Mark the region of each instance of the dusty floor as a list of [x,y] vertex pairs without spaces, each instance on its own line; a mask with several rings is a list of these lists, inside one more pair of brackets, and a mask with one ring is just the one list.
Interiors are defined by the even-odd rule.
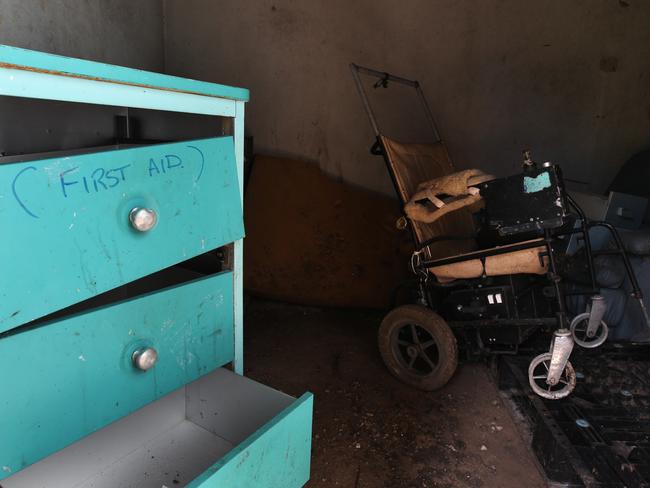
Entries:
[[480,364],[463,365],[449,384],[441,392],[425,393],[410,388],[393,379],[384,368],[375,345],[375,334],[381,315],[373,312],[306,308],[256,301],[248,303],[246,314],[246,368],[248,376],[296,396],[308,390],[315,394],[315,415],[313,437],[312,477],[308,487],[381,488],[442,487],[541,487],[546,486],[484,366]]

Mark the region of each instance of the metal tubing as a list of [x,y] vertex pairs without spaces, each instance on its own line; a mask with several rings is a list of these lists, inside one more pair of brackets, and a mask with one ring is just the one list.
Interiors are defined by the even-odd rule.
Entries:
[[596,227],[598,226],[606,228],[610,233],[614,239],[618,250],[623,260],[625,268],[633,289],[633,296],[636,298],[643,298],[643,294],[639,285],[623,243],[617,230],[612,224],[602,221],[599,221],[591,223],[591,227]]
[[548,257],[549,263],[550,277],[554,287],[558,309],[557,315],[558,323],[558,329],[566,329],[566,316],[564,298],[559,285],[560,277],[557,272],[557,268],[552,247],[552,237],[549,230],[545,228],[545,239],[544,239]]
[[440,142],[441,138],[439,132],[428,103],[419,82],[376,70],[364,67],[351,63],[350,68],[357,87],[375,134],[378,138],[380,131],[375,116],[373,112],[359,76],[359,73],[384,80],[401,84],[414,88],[423,107],[425,115],[433,133],[435,142]]
[[593,290],[597,289],[595,270],[593,259],[593,255],[589,232],[589,225],[586,216],[581,208],[573,198],[566,192],[566,197],[569,204],[571,206],[576,210],[581,220],[581,230],[585,244],[585,250],[587,258],[589,271]]
[[479,259],[483,257],[494,256],[520,250],[528,249],[543,246],[545,242],[541,239],[533,241],[518,243],[516,244],[488,249],[451,257],[420,262],[419,267],[425,267],[427,268],[460,262],[472,259]]
[[428,246],[435,243],[440,242],[455,240],[468,240],[476,238],[476,233],[471,234],[461,235],[453,235],[437,236],[426,240],[418,245],[418,250]]
[[418,86],[418,82],[416,80],[412,80],[401,77],[385,72],[380,71],[357,65],[355,63],[351,63],[350,67],[355,71],[366,75],[373,76],[379,78],[384,78],[390,81],[402,84],[416,88]]
[[590,227],[596,227],[598,226],[606,228],[614,238],[618,252],[623,260],[627,275],[630,280],[633,290],[632,296],[637,300],[644,316],[646,322],[646,326],[650,327],[650,318],[647,309],[643,300],[643,294],[638,282],[635,274],[628,257],[627,252],[618,232],[614,226],[604,221],[599,221],[591,223]]
[[[379,139],[380,133],[376,119],[371,107],[368,99],[359,76],[359,72],[362,68],[351,62],[350,67],[358,92],[362,100],[363,104],[376,137]],[[363,68],[364,72],[367,71],[371,71]]]

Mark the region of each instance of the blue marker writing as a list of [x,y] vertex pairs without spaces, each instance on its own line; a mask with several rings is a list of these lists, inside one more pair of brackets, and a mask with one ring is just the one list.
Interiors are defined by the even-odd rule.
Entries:
[[155,175],[166,174],[170,170],[177,168],[183,168],[183,161],[178,155],[170,154],[160,158],[159,163],[153,158],[149,158],[148,173],[150,177]]
[[132,165],[128,164],[119,167],[108,169],[101,167],[95,168],[89,176],[82,176],[78,179],[73,179],[70,174],[77,171],[80,168],[76,167],[67,170],[60,173],[60,182],[63,195],[67,198],[69,195],[69,187],[82,183],[86,194],[98,193],[103,190],[107,190],[115,187],[126,180],[125,170]]
[[[75,171],[78,170],[78,167],[74,167],[60,173],[60,182],[62,191],[65,198],[67,199],[68,195],[66,188],[67,186],[71,186],[80,183],[77,181],[66,181],[65,176],[66,175]],[[87,192],[88,190],[84,177],[84,184]]]
[[201,158],[201,164],[199,172],[195,180],[195,182],[199,182],[198,181],[201,177],[204,169],[205,159],[203,152],[197,147],[188,145],[188,148],[196,150],[199,154]]
[[34,218],[40,218],[27,208],[27,207],[18,195],[16,188],[16,184],[20,176],[27,171],[32,170],[37,171],[37,168],[33,166],[29,166],[24,168],[16,174],[12,183],[12,192],[14,197],[17,202],[21,207],[27,214]]

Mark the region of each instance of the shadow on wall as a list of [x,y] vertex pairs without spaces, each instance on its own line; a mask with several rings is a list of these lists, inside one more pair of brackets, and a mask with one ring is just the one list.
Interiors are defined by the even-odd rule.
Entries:
[[395,223],[399,215],[398,203],[393,199],[339,182],[323,174],[317,165],[294,160],[257,155],[247,188],[245,204],[245,222],[246,226],[244,280],[247,292],[262,297],[309,305],[382,308],[390,307],[393,293],[397,286],[410,277],[407,264],[411,245],[409,232],[397,230]]

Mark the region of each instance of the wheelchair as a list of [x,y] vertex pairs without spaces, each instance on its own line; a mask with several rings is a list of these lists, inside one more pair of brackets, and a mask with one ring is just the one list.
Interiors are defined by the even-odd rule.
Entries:
[[[378,346],[383,360],[393,376],[414,387],[429,391],[439,389],[451,379],[458,365],[459,349],[469,358],[518,353],[520,346],[533,338],[545,337],[551,346],[530,362],[528,374],[531,389],[541,397],[554,400],[569,396],[576,386],[576,374],[569,359],[575,344],[585,348],[596,348],[608,339],[608,326],[603,320],[607,307],[596,283],[589,229],[597,226],[606,227],[618,246],[611,252],[620,255],[633,288],[633,293],[647,317],[641,291],[618,233],[610,224],[588,220],[579,206],[566,191],[560,166],[546,162],[540,165],[525,151],[521,173],[504,178],[496,178],[476,170],[456,172],[418,81],[351,64],[351,71],[376,138],[369,152],[383,157],[405,214],[397,222],[398,228],[410,231],[415,249],[409,266],[416,277],[412,302],[396,307],[385,316],[378,330]],[[380,130],[360,76],[370,77],[376,90],[394,83],[414,88],[435,139],[432,143],[404,143],[390,138]],[[568,240],[575,234],[582,240],[591,285],[575,286],[565,265]],[[571,294],[587,295],[589,304],[584,312],[569,318],[565,299]]]

